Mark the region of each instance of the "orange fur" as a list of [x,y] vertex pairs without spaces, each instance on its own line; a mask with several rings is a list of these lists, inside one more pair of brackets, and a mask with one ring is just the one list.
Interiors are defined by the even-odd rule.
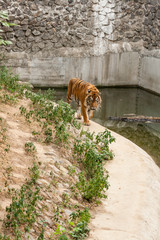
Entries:
[[[69,82],[67,96],[67,101],[69,104],[72,100],[72,96],[74,96],[75,100],[77,103],[78,107],[77,118],[81,119],[81,113],[82,111],[82,113],[85,125],[89,125],[89,118],[90,120],[93,116],[93,111],[97,109],[100,105],[101,103],[101,99],[99,90],[93,85],[89,83],[84,81],[77,78],[72,78]],[[80,111],[80,110],[81,107],[81,112]]]

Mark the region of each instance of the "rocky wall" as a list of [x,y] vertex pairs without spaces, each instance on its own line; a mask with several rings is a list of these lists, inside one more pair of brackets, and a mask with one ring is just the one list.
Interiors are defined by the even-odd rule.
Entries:
[[10,20],[18,24],[18,26],[9,29],[7,28],[4,29],[5,33],[5,37],[11,39],[14,45],[6,48],[9,51],[20,52],[24,51],[27,53],[48,52],[46,51],[54,50],[55,53],[57,49],[71,48],[88,47],[93,47],[93,39],[94,37],[91,30],[92,26],[92,18],[90,18],[91,12],[91,2],[86,0],[77,1],[75,5],[74,0],[25,0],[27,1],[21,0],[4,0],[0,1],[1,9],[7,9],[10,16]]
[[159,70],[160,58],[160,0],[33,0],[0,0],[0,10],[8,10],[11,22],[17,23],[17,26],[9,28],[3,27],[4,32],[0,34],[6,39],[9,39],[14,43],[10,46],[0,46],[1,53],[4,53],[8,61],[8,66],[11,66],[22,81],[28,81],[37,86],[43,87],[66,86],[71,77],[78,77],[98,85],[107,86],[138,85],[160,93],[159,83],[160,68]]
[[54,52],[54,56],[75,55],[77,54],[82,56],[99,55],[109,52],[138,51],[144,47],[150,50],[153,49],[160,48],[160,0],[75,0],[4,0],[0,0],[0,10],[8,10],[10,18],[10,20],[18,24],[18,26],[11,28],[4,28],[4,38],[12,40],[13,45],[1,49],[9,51],[20,52],[24,51],[28,53],[46,52],[50,51]]

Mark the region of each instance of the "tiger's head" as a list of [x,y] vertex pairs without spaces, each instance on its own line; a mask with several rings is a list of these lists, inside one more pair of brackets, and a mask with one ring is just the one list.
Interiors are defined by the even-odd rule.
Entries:
[[93,111],[100,107],[102,101],[101,99],[99,90],[93,85],[92,85],[88,87],[87,92],[86,100],[86,104],[90,111],[91,110]]

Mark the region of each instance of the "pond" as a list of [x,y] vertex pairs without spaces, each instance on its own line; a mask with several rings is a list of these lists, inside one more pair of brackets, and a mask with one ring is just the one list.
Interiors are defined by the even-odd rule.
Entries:
[[[127,122],[109,120],[109,117],[121,117],[125,115],[131,114],[149,116],[160,117],[160,96],[154,94],[139,88],[99,88],[101,93],[102,101],[102,105],[99,111],[94,113],[94,117],[93,120],[98,123],[124,136],[132,141],[145,150],[151,156],[160,167],[160,123],[139,123],[131,122],[127,123]],[[62,99],[66,102],[67,89],[56,89],[56,100]],[[72,107],[76,107],[73,104]]]

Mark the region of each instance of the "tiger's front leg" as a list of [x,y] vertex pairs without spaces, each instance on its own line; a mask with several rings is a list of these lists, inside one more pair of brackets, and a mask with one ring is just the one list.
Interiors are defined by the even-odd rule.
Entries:
[[81,109],[84,121],[84,124],[88,126],[90,125],[90,123],[88,117],[87,111],[87,107],[86,107],[83,105],[81,105]]
[[89,119],[91,119],[93,118],[93,110],[90,110],[88,111]]

